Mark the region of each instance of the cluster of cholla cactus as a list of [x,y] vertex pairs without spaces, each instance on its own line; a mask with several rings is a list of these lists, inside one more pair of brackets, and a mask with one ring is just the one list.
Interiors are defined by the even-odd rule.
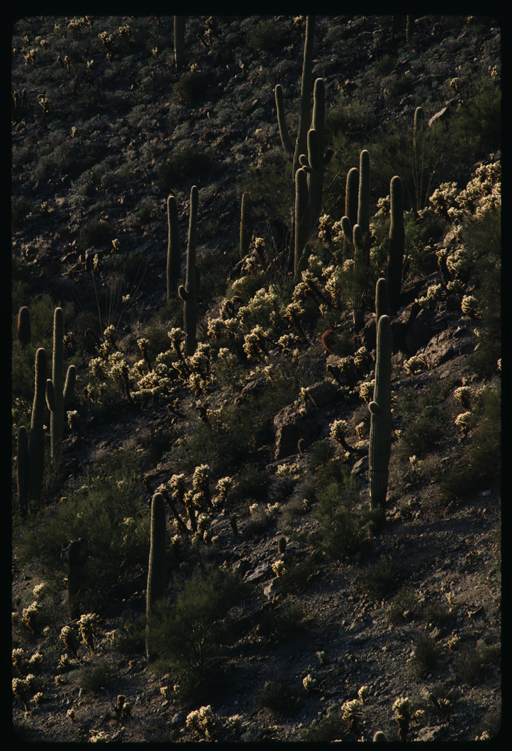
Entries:
[[186,722],[186,726],[191,729],[196,731],[199,735],[204,736],[207,740],[211,740],[211,734],[213,729],[215,718],[212,710],[211,705],[207,705],[191,712],[187,715]]

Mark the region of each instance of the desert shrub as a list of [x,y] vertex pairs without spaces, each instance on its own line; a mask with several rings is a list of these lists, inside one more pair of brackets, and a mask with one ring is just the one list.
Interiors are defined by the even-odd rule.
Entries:
[[211,167],[212,162],[210,156],[201,149],[196,146],[184,146],[176,151],[157,168],[157,181],[160,188],[163,192],[168,193],[177,189],[181,189],[183,181],[191,181],[196,184],[199,178],[205,175]]
[[282,36],[283,30],[280,24],[273,19],[265,19],[250,28],[247,34],[247,44],[250,48],[258,50],[269,50],[275,47],[279,42]]
[[172,587],[175,597],[170,606],[164,601],[156,609],[151,621],[152,642],[161,664],[171,668],[177,687],[176,691],[178,700],[185,703],[206,700],[211,692],[219,689],[216,682],[220,677],[222,647],[231,641],[236,631],[236,619],[240,617],[240,604],[248,594],[248,589],[235,574],[223,568],[210,568],[202,572],[197,568],[190,578],[182,582],[175,581]]
[[97,664],[84,666],[80,671],[79,684],[80,688],[87,693],[99,694],[105,690],[111,688],[119,679],[119,675],[115,668],[106,660],[100,660]]
[[136,617],[131,610],[127,610],[123,615],[123,623],[116,629],[113,646],[119,652],[126,655],[132,655],[144,653],[145,648],[146,626],[146,615]]
[[347,723],[339,709],[333,709],[324,717],[307,728],[303,733],[303,740],[313,743],[326,743],[333,742],[337,740],[350,740]]
[[300,703],[300,692],[299,688],[283,681],[267,681],[256,695],[256,706],[259,708],[265,708],[282,715],[291,715],[297,710]]
[[467,160],[474,162],[501,148],[501,88],[499,84],[484,78],[479,86],[478,94],[468,102],[460,106],[454,113],[452,117],[450,127],[455,137],[464,145],[467,152]]
[[208,77],[204,72],[196,70],[191,70],[184,74],[177,83],[174,88],[174,93],[181,102],[188,104],[200,100],[204,94],[208,85]]
[[83,226],[78,235],[77,242],[80,249],[85,250],[91,247],[105,245],[114,237],[114,229],[111,224],[103,220],[92,220],[92,221]]
[[501,469],[501,382],[497,379],[482,390],[478,404],[475,409],[474,413],[476,424],[470,435],[469,446],[465,444],[455,452],[449,465],[442,477],[440,487],[442,495],[448,499],[459,499],[472,492],[483,488],[500,477]]
[[418,603],[418,599],[416,594],[412,587],[405,587],[396,594],[392,600],[387,612],[389,622],[393,625],[401,624],[409,621],[419,616],[420,610]]
[[126,593],[135,586],[142,586],[145,579],[149,549],[149,512],[143,500],[143,490],[140,478],[140,471],[131,453],[120,450],[110,454],[95,463],[93,474],[88,477],[85,485],[60,503],[58,508],[42,509],[16,536],[16,550],[23,562],[36,561],[47,568],[53,578],[60,580],[67,574],[67,561],[63,554],[72,539],[86,538],[87,559],[82,568],[82,605],[85,611],[103,607],[112,597],[113,593]]
[[462,683],[471,686],[478,685],[485,677],[490,669],[494,668],[497,669],[500,663],[500,647],[497,645],[485,645],[475,649],[467,649],[460,653],[456,662],[456,675],[458,680]]
[[389,553],[381,556],[378,562],[372,566],[368,567],[359,574],[357,578],[357,585],[361,590],[374,599],[381,599],[394,589],[399,582],[399,568]]
[[296,601],[291,603],[284,603],[275,607],[271,607],[264,609],[259,617],[259,621],[257,632],[266,639],[274,643],[281,643],[302,634],[307,627],[308,619],[303,606],[301,602]]
[[[377,522],[376,514],[368,506],[358,507],[360,491],[359,485],[347,469],[343,467],[341,479],[336,480],[332,479],[327,485],[318,484],[317,494],[318,502],[314,508],[313,514],[317,522],[317,529],[308,537],[308,541],[314,548],[322,551],[330,559],[343,560],[347,559],[360,549],[371,536],[373,525]],[[332,470],[332,463],[325,468]]]
[[441,647],[432,636],[425,632],[422,632],[415,638],[414,643],[413,655],[409,661],[408,666],[408,671],[412,678],[417,680],[421,680],[438,664],[442,651]]
[[18,230],[22,227],[24,222],[28,215],[36,210],[36,202],[23,196],[20,196],[11,200],[11,226],[14,231]]

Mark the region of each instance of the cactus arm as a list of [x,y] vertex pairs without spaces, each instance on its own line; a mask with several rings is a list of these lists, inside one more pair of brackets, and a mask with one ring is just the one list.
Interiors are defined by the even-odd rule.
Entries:
[[53,343],[52,366],[52,380],[46,384],[47,404],[50,411],[50,441],[52,461],[58,461],[61,450],[64,427],[64,409],[67,402],[72,397],[76,376],[76,366],[69,366],[65,384],[64,381],[64,351],[63,328],[63,310],[59,307],[54,310]]
[[357,221],[362,230],[364,239],[364,251],[367,265],[369,265],[370,235],[369,229],[370,227],[370,159],[368,150],[362,150],[360,153],[359,178],[358,208]]
[[289,135],[286,122],[284,107],[284,97],[282,88],[280,84],[276,84],[275,91],[274,89],[279,131],[282,145],[286,154],[293,157],[294,151],[294,147]]
[[379,278],[376,284],[375,302],[376,324],[376,329],[381,315],[388,315],[388,286],[386,278]]
[[26,306],[22,306],[19,310],[17,328],[17,338],[21,345],[24,346],[31,342],[31,324],[30,309]]
[[[345,215],[350,221],[351,227],[358,223],[357,221],[358,207],[359,183],[359,169],[355,167],[350,169],[347,175],[346,184],[345,207]],[[350,230],[350,236],[353,234]]]

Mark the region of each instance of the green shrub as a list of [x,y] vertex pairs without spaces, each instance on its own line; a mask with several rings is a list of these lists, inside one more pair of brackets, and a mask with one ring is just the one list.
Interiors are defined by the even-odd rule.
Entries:
[[222,674],[222,662],[223,646],[231,642],[236,632],[236,622],[240,615],[240,605],[248,594],[248,587],[241,582],[235,574],[223,568],[209,568],[202,572],[197,569],[190,578],[181,583],[176,580],[171,588],[175,598],[170,607],[163,601],[153,617],[151,630],[153,646],[162,664],[171,668],[174,680],[178,687],[176,691],[177,699],[183,703],[206,701],[209,695],[218,690],[217,682]]
[[418,680],[422,680],[431,670],[437,666],[442,653],[442,649],[432,636],[425,632],[419,634],[414,641],[414,646],[413,655],[408,664],[408,671],[412,678]]
[[351,740],[353,736],[349,733],[347,721],[343,717],[342,712],[338,709],[333,709],[324,717],[306,729],[303,734],[303,740],[313,743],[327,743],[339,740]]
[[81,250],[86,250],[91,247],[105,245],[114,237],[114,229],[111,224],[103,220],[92,220],[92,221],[83,226],[79,233],[77,240],[77,244]]
[[105,659],[100,661],[96,664],[83,667],[80,672],[79,685],[81,689],[87,693],[99,694],[111,688],[119,679],[119,675],[116,669]]
[[205,72],[192,70],[182,76],[174,88],[174,93],[180,101],[187,104],[194,103],[202,98],[208,85],[208,78]]
[[308,537],[308,541],[314,548],[322,551],[329,559],[344,560],[356,553],[370,539],[377,517],[367,504],[357,508],[360,492],[359,485],[348,469],[339,461],[333,460],[318,474],[316,494],[319,502],[314,507],[313,515],[318,524],[317,529]]
[[279,42],[282,36],[282,30],[280,24],[273,19],[263,20],[250,28],[247,37],[247,46],[253,49],[260,50],[269,50],[275,47]]
[[460,106],[453,114],[450,128],[455,136],[464,146],[467,156],[467,161],[476,161],[501,148],[501,88],[499,84],[484,78],[478,88],[479,93],[467,103]]
[[267,681],[261,690],[256,694],[256,706],[259,708],[266,708],[280,715],[291,715],[297,710],[300,703],[300,691],[297,687],[283,681]]
[[420,610],[416,593],[412,587],[406,587],[397,593],[392,600],[387,612],[387,616],[390,623],[394,625],[405,623],[419,616]]
[[25,220],[29,214],[34,212],[36,209],[36,202],[23,196],[20,196],[11,200],[11,226],[13,231],[21,229]]
[[157,181],[160,189],[166,193],[180,189],[184,186],[181,184],[186,180],[196,182],[207,173],[212,164],[211,158],[200,148],[196,146],[184,146],[175,152],[161,165],[157,168]]
[[485,677],[490,669],[499,669],[501,651],[499,645],[491,645],[489,646],[483,646],[476,649],[471,649],[465,650],[459,654],[456,663],[456,675],[458,680],[462,683],[471,686],[478,685]]
[[131,452],[119,450],[106,456],[94,464],[94,473],[89,476],[83,486],[61,502],[57,508],[44,509],[37,514],[28,528],[20,529],[15,539],[17,552],[24,563],[35,561],[47,568],[49,575],[60,580],[67,574],[67,561],[63,554],[70,541],[81,537],[87,540],[87,559],[82,568],[82,585],[81,602],[84,613],[104,607],[114,596],[124,596],[135,587],[142,586],[145,580],[149,550],[149,512],[144,502],[140,471]]
[[367,568],[358,575],[357,582],[358,587],[368,595],[375,599],[382,599],[391,591],[396,587],[399,581],[399,569],[397,565],[389,554],[384,554],[376,564]]
[[308,619],[303,606],[301,602],[296,601],[290,604],[284,603],[275,607],[269,607],[261,612],[258,628],[258,634],[275,643],[281,643],[302,634],[307,627]]

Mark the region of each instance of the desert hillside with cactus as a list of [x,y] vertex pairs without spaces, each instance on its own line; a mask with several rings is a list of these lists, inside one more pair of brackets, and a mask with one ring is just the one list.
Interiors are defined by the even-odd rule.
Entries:
[[485,16],[223,16],[39,16],[17,20],[12,29],[11,299],[12,303],[12,713],[15,738],[31,742],[347,741],[463,741],[499,739],[501,720],[501,77],[499,20]]

